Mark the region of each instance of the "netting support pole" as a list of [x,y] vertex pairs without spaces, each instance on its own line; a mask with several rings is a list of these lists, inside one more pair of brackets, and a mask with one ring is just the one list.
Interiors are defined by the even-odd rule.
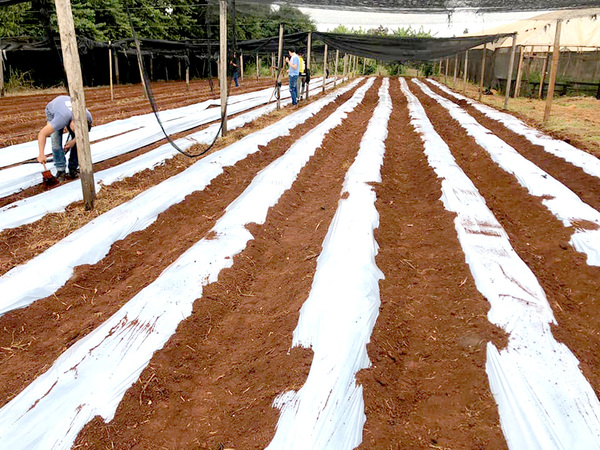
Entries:
[[283,32],[284,32],[283,28],[283,24],[280,24],[279,29],[279,37],[278,48],[277,65],[278,73],[276,86],[277,94],[277,110],[281,109],[280,99],[281,87],[281,82],[283,70]]
[[115,48],[114,57],[114,62],[115,74],[115,78],[116,84],[120,84],[119,66],[118,63],[118,52]]
[[275,58],[273,53],[271,53],[271,77],[275,77],[274,76]]
[[[307,77],[309,80],[311,75],[310,71],[311,65],[312,41],[312,32],[308,32],[307,43],[307,57],[305,69],[307,73]],[[306,81],[306,98],[308,101],[309,95],[309,89],[310,81]]]
[[335,75],[334,82],[334,86],[335,88],[336,84],[338,76],[338,69],[339,53],[339,49],[336,49],[336,56],[334,70]]
[[64,64],[68,82],[73,114],[77,147],[80,166],[80,173],[85,209],[92,210],[96,196],[90,147],[86,109],[81,67],[70,1],[66,0],[55,0],[56,13],[60,36]]
[[185,75],[186,87],[186,91],[189,91],[190,89],[190,83],[189,78],[190,71],[189,66],[190,65],[186,66]]
[[109,48],[108,49],[109,69],[109,81],[110,87],[111,101],[114,101],[113,80],[113,71],[112,56],[112,52],[111,41],[109,41],[108,44]]
[[482,50],[482,55],[480,71],[480,83],[478,97],[478,101],[481,101],[482,99],[484,83],[485,75],[486,61],[486,57],[487,43],[485,43]]
[[327,60],[328,46],[329,45],[325,44],[324,51],[323,70],[323,79],[322,90],[323,94],[325,92],[325,88],[327,75],[327,68],[328,62]]
[[1,49],[0,51],[0,97],[4,97],[5,95],[4,72],[3,56],[3,52]]
[[227,132],[227,113],[226,109],[227,103],[227,0],[219,0],[220,8],[220,35],[219,39],[220,43],[219,62],[220,99],[221,101],[221,111],[222,125],[221,136],[225,136]]
[[562,19],[558,19],[556,23],[556,29],[553,52],[549,78],[549,82],[543,122],[546,123],[550,116],[552,103],[553,99],[558,68],[559,59],[560,53],[560,39],[562,23]]
[[459,54],[455,55],[454,67],[453,80],[453,88],[456,84],[456,82],[458,67],[458,55]]
[[507,79],[505,93],[504,106],[503,104],[504,109],[508,109],[508,102],[510,95],[512,80],[512,75],[516,50],[517,33],[514,33],[512,37],[512,45],[509,59],[507,75]]
[[347,54],[344,54],[343,61],[343,72],[342,77],[344,78],[346,77],[347,69]]
[[257,81],[259,80],[260,72],[260,59],[258,53],[256,55],[256,77]]
[[517,67],[517,76],[515,82],[515,86],[514,93],[513,97],[515,98],[519,97],[521,84],[523,67],[524,58],[525,50],[524,52],[524,48],[521,44],[521,46],[519,46],[519,59]]
[[449,67],[449,59],[447,56],[446,60],[445,71],[445,83],[447,84],[448,73]]
[[244,66],[243,51],[241,51],[240,54],[240,60],[239,58],[240,66],[240,78],[242,82],[244,79]]
[[543,65],[540,78],[540,86],[538,94],[538,98],[542,100],[543,94],[543,89],[546,77],[546,74],[550,57],[550,46],[548,46],[546,57],[544,58]]
[[469,52],[468,49],[465,53],[464,67],[463,80],[463,94],[467,93],[466,92],[468,77],[468,56]]

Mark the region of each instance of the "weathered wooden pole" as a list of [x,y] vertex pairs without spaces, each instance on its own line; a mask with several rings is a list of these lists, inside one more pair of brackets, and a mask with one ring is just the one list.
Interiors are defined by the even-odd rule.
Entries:
[[221,136],[225,136],[227,132],[227,53],[227,0],[220,0],[219,4],[220,6],[220,36],[219,69],[220,92],[222,125]]
[[308,101],[309,95],[310,77],[312,76],[311,69],[311,64],[312,42],[312,32],[308,32],[307,43],[307,57],[305,70],[307,71],[307,76],[308,80],[306,83],[306,98]]
[[508,109],[508,102],[510,95],[512,80],[512,75],[516,50],[517,33],[514,33],[512,37],[512,45],[509,60],[507,76],[507,80],[505,93],[504,106],[503,104],[504,109]]
[[276,76],[274,75],[275,71],[274,72],[275,62],[275,58],[274,53],[271,53],[271,77],[272,77]]
[[109,50],[108,56],[109,60],[109,81],[110,87],[111,101],[114,101],[113,80],[113,70],[112,57],[112,53],[111,42],[110,41],[108,42]]
[[547,122],[550,116],[552,103],[553,99],[558,68],[559,59],[560,53],[560,37],[562,25],[562,19],[558,19],[556,23],[556,29],[553,52],[549,78],[549,83],[548,88],[545,109],[543,122]]
[[55,0],[56,12],[60,35],[63,59],[68,82],[73,114],[78,155],[80,167],[80,172],[85,210],[93,209],[96,196],[87,121],[85,98],[81,71],[81,67],[76,38],[70,0]]
[[334,81],[334,88],[336,85],[338,74],[338,67],[339,53],[339,49],[336,49],[336,55],[334,72],[335,76]]
[[463,94],[467,93],[466,92],[468,76],[468,56],[469,52],[468,49],[465,53],[464,67],[463,80]]
[[454,65],[453,82],[453,87],[455,86],[457,77],[458,65],[458,54],[456,54],[455,57]]
[[257,81],[259,80],[260,70],[260,59],[258,53],[256,55],[256,77]]
[[116,84],[120,84],[119,64],[118,63],[118,52],[119,51],[115,50],[114,55],[114,62],[115,74],[115,78]]
[[1,49],[0,51],[0,97],[4,97],[5,95],[4,72],[3,56],[3,52]]
[[186,66],[185,74],[186,82],[186,90],[189,91],[190,89],[189,72],[189,66],[190,65]]
[[445,69],[445,83],[447,84],[448,73],[449,67],[449,59],[447,56],[446,60]]
[[478,101],[481,101],[482,99],[483,90],[485,77],[486,59],[486,56],[487,44],[486,42],[483,47],[480,71],[480,83],[478,97]]
[[329,45],[325,44],[324,51],[323,71],[323,77],[322,90],[323,94],[325,92],[325,88],[327,75],[327,68],[328,62],[327,60],[328,46]]
[[346,77],[347,67],[347,54],[344,54],[343,61],[343,71],[342,78],[344,78]]
[[542,100],[543,93],[543,89],[545,81],[548,64],[550,56],[550,47],[549,45],[546,55],[546,57],[544,58],[542,70],[540,76],[540,85],[538,93],[538,98]]
[[277,92],[277,110],[281,109],[280,101],[281,85],[282,74],[284,69],[283,64],[283,24],[280,24],[279,31],[278,54],[277,65],[278,73],[276,86]]
[[242,82],[244,79],[244,64],[243,55],[243,51],[241,51],[240,54],[239,63],[240,61],[240,78]]
[[519,59],[517,67],[517,76],[515,82],[514,98],[515,98],[519,97],[520,93],[521,84],[523,67],[525,52],[524,46],[520,45],[522,46],[519,46]]

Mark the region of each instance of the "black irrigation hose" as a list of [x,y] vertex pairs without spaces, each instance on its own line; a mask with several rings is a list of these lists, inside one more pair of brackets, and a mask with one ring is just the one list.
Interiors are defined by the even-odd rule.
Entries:
[[[173,148],[183,155],[190,158],[194,158],[202,156],[212,149],[219,135],[222,131],[225,119],[227,116],[227,105],[231,84],[230,78],[226,96],[225,108],[221,116],[220,125],[218,130],[214,138],[209,146],[197,154],[191,154],[181,149],[166,132],[158,114],[156,103],[151,89],[150,82],[143,64],[139,40],[135,31],[128,4],[128,1],[125,1],[125,6],[132,32],[132,34],[135,44],[137,57],[144,81],[144,85],[145,91],[157,121],[164,135]],[[232,0],[233,8],[233,37],[234,49],[236,49],[237,43],[235,36],[235,7],[234,0]],[[210,54],[209,56],[209,72],[210,70]],[[212,86],[212,75],[210,80]]]

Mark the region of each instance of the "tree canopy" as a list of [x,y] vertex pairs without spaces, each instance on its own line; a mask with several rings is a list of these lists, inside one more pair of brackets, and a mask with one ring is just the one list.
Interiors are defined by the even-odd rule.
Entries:
[[364,35],[381,36],[410,37],[417,37],[421,38],[428,37],[433,37],[430,31],[425,31],[422,26],[417,30],[411,27],[400,27],[394,30],[390,30],[382,25],[378,27],[369,29],[364,29],[360,27],[357,29],[353,28],[349,28],[344,25],[339,25],[331,31],[332,33]]

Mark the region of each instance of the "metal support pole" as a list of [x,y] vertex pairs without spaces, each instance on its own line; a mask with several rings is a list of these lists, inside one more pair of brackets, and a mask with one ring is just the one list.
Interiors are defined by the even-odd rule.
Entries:
[[555,37],[550,75],[547,95],[544,116],[544,123],[547,122],[550,116],[552,103],[553,99],[558,68],[559,59],[560,53],[560,38],[562,23],[562,19],[558,19],[556,25],[556,30]]
[[96,197],[87,121],[85,98],[81,71],[81,67],[70,1],[66,0],[55,0],[56,12],[60,35],[64,64],[69,86],[69,91],[72,107],[75,129],[76,140],[80,166],[80,176],[82,187],[85,209],[89,210],[93,209],[94,203]]
[[485,78],[486,58],[487,43],[485,43],[483,47],[480,71],[480,83],[478,97],[478,101],[481,101],[482,99],[484,83]]
[[227,132],[227,0],[219,0],[220,10],[220,41],[219,64],[220,97],[221,103],[221,107],[222,129],[221,136],[225,136]]
[[322,90],[323,94],[325,92],[325,88],[327,75],[327,67],[328,63],[327,60],[328,46],[329,45],[325,44],[324,51],[323,71],[323,77]]
[[277,64],[278,72],[276,90],[277,88],[277,110],[281,109],[280,101],[281,81],[283,70],[283,24],[280,24],[279,31],[278,55]]
[[[311,79],[309,78],[313,75],[310,71],[311,65],[312,41],[312,32],[308,32],[307,45],[307,55],[306,66],[305,68],[307,72],[307,78]],[[310,81],[306,81],[306,98],[308,101],[309,95],[309,89]]]
[[463,80],[463,94],[467,93],[466,92],[467,83],[468,75],[468,56],[469,52],[468,49],[465,53],[464,67]]
[[506,109],[508,108],[508,100],[510,96],[511,87],[512,81],[512,75],[516,50],[517,33],[514,33],[512,37],[512,45],[509,59],[509,63],[508,67],[506,89],[504,103],[503,107]]

